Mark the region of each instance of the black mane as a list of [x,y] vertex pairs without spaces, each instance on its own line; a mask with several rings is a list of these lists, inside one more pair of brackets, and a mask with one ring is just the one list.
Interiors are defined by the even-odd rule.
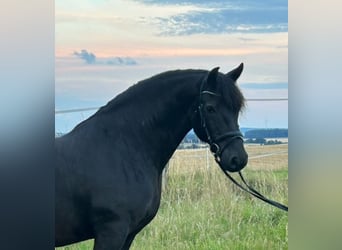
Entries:
[[[155,116],[163,111],[163,106],[165,106],[163,95],[168,96],[170,92],[166,91],[176,87],[183,87],[183,85],[188,83],[183,79],[194,79],[198,86],[208,71],[202,70],[187,69],[185,70],[176,70],[164,72],[138,82],[131,86],[108,102],[107,104],[103,106],[94,114],[76,126],[74,130],[82,126],[94,117],[108,114],[112,112],[121,112],[125,110],[122,114],[122,118],[129,116],[142,117]],[[148,108],[141,109],[142,107],[150,107]],[[158,101],[156,97],[160,97]]]
[[138,106],[143,105],[149,100],[153,100],[157,96],[163,94],[161,92],[171,88],[175,81],[178,83],[175,84],[180,84],[183,82],[179,81],[177,82],[177,79],[182,79],[186,75],[190,77],[198,76],[198,80],[204,76],[207,71],[203,70],[198,70],[188,69],[186,70],[176,70],[164,72],[151,77],[144,80],[140,81],[133,85],[123,92],[115,97],[99,110],[100,112],[104,112],[112,109],[118,107],[125,105],[131,105],[131,98],[137,98],[134,101],[134,105]]

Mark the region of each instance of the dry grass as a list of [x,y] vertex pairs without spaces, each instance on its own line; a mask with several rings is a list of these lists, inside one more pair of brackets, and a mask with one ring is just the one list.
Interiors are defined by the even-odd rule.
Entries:
[[[262,145],[246,144],[245,147],[247,152],[249,156],[249,161],[246,169],[255,170],[274,170],[287,169],[288,165],[288,144],[268,145]],[[205,171],[209,168],[213,167],[217,167],[216,162],[207,147],[203,149],[193,149],[177,150],[169,162],[169,174],[181,174],[192,173],[195,171]],[[267,157],[259,157],[264,155],[267,155]],[[268,155],[273,154],[275,155]]]

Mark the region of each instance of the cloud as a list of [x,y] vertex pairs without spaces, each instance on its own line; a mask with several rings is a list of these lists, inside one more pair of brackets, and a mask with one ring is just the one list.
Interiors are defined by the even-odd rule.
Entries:
[[101,58],[97,58],[95,54],[87,51],[88,50],[83,49],[79,52],[76,51],[72,54],[83,60],[88,64],[99,65],[137,65],[137,61],[132,58],[128,57],[121,57]]
[[[185,1],[177,0],[136,0],[136,2],[141,2],[146,4],[150,4],[167,5],[187,5],[191,4],[196,5],[208,5],[208,0],[189,0]],[[223,2],[221,1],[211,1],[210,4],[215,4],[218,2]]]
[[95,64],[96,62],[96,56],[92,53],[88,53],[86,49],[85,51],[84,49],[79,52],[75,51],[73,54],[78,57],[86,61],[87,64]]
[[237,1],[233,0],[214,0],[210,1],[206,0],[185,0],[187,1],[181,0],[134,0],[137,2],[141,2],[147,4],[170,5],[184,5],[207,6],[211,7],[215,6],[220,7],[233,6],[237,6],[244,7],[248,6],[255,7],[286,7],[287,9],[288,4],[288,0],[261,0],[257,1],[253,0],[241,0]]
[[284,32],[288,32],[288,9],[286,0],[278,0],[280,1],[268,0],[252,1],[252,0],[230,1],[193,1],[195,0],[181,1],[176,0],[170,1],[141,0],[146,4],[173,5],[180,5],[189,4],[201,7],[200,9],[189,11],[185,13],[174,15],[167,17],[158,17],[154,18],[155,24],[159,25],[160,31],[159,35],[164,36],[177,36],[197,34],[247,33],[263,33]]
[[161,30],[160,35],[168,36],[181,35],[188,35],[204,33],[209,34],[236,33],[262,33],[287,32],[288,28],[287,21],[287,10],[278,9],[272,10],[256,10],[244,9],[240,10],[232,9],[219,9],[221,10],[209,11],[195,11],[184,14],[176,15],[169,18],[157,18]]
[[105,63],[109,65],[137,65],[137,62],[133,59],[129,57],[121,58],[123,57],[114,57],[116,58],[111,58],[107,60],[105,60]]

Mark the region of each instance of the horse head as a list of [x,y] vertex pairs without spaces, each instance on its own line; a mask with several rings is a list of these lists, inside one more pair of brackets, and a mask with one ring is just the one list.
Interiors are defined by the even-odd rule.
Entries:
[[239,171],[245,167],[248,160],[248,156],[244,148],[242,135],[239,129],[238,120],[239,114],[244,107],[245,101],[243,96],[236,84],[237,80],[241,74],[243,69],[242,62],[238,67],[225,74],[219,73],[218,67],[211,70],[202,81],[199,96],[198,103],[193,121],[193,127],[196,134],[202,141],[209,143],[210,149],[215,156],[216,160],[223,170],[234,172]]

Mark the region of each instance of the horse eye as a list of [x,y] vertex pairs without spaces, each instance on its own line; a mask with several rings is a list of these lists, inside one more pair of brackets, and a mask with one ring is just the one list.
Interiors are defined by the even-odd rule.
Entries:
[[215,111],[214,107],[211,105],[207,105],[206,108],[207,112],[212,113],[216,112]]

